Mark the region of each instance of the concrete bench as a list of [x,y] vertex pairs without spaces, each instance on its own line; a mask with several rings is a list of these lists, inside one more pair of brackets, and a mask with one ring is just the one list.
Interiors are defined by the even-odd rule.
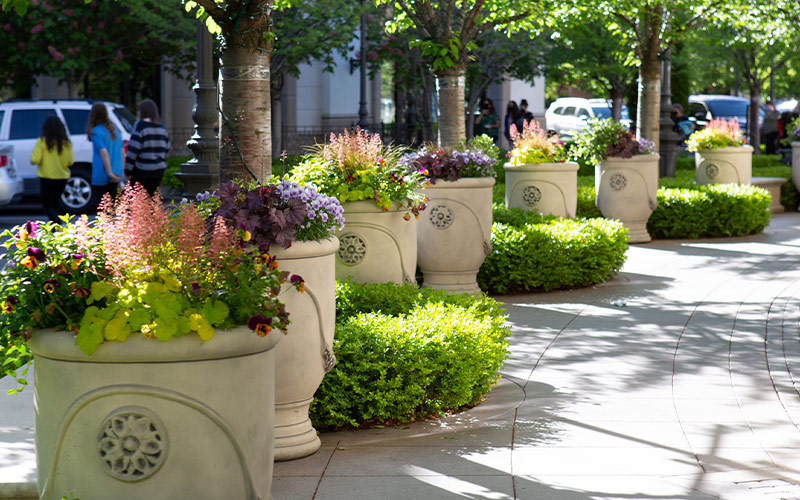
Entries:
[[784,212],[784,207],[780,204],[781,186],[788,180],[782,177],[752,177],[751,182],[752,185],[764,188],[769,192],[772,198],[770,208],[771,213],[779,213]]

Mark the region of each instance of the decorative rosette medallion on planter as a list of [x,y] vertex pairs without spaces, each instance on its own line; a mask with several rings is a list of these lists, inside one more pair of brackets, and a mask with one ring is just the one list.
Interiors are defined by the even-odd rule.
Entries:
[[[321,443],[308,415],[310,403],[325,374],[335,366],[335,357],[332,350],[335,319],[335,256],[340,247],[339,241],[331,234],[344,225],[342,207],[336,199],[319,193],[311,186],[302,186],[286,180],[274,185],[253,186],[248,189],[234,185],[223,186],[218,192],[219,208],[216,213],[247,234],[248,243],[265,255],[270,265],[291,274],[290,282],[285,287],[300,284],[304,293],[286,293],[281,295],[291,320],[291,334],[279,344],[276,350],[275,398],[275,461],[281,461],[304,457],[317,452]],[[302,276],[302,283],[290,283],[298,276]]]
[[[59,499],[68,490],[79,498],[229,498],[262,499],[270,497],[275,427],[275,347],[289,326],[289,316],[278,296],[284,284],[294,285],[287,297],[303,291],[303,278],[277,270],[272,257],[246,247],[247,232],[235,229],[201,203],[185,203],[171,210],[138,185],[128,188],[113,201],[105,197],[94,222],[83,218],[65,225],[29,223],[6,234],[7,259],[15,264],[4,269],[0,281],[0,296],[5,297],[1,318],[2,345],[15,348],[0,350],[0,364],[12,371],[23,367],[34,352],[37,460],[40,499]],[[205,473],[196,474],[201,462]]]
[[649,217],[657,207],[657,195],[659,175],[659,155],[654,152],[654,143],[645,139],[637,139],[620,124],[609,120],[590,120],[588,129],[584,133],[578,134],[574,154],[586,158],[595,165],[595,178],[596,204],[605,218],[620,220],[628,230],[628,240],[631,244],[652,241],[646,227]]
[[345,223],[344,228],[336,233],[340,247],[336,253],[336,279],[349,278],[357,282],[413,282],[417,261],[417,244],[416,219],[425,207],[424,196],[419,191],[425,180],[423,173],[400,163],[401,151],[383,145],[379,135],[357,129],[352,133],[347,131],[339,135],[331,134],[329,143],[317,147],[316,151],[292,171],[291,180],[303,185],[313,185],[320,192],[336,198],[343,204]]
[[424,278],[423,286],[463,293],[479,293],[480,289],[477,283],[477,273],[486,256],[491,250],[492,203],[492,187],[495,183],[493,167],[496,163],[496,159],[477,149],[466,149],[462,151],[448,151],[442,150],[429,152],[424,148],[417,152],[406,155],[402,160],[411,167],[426,170],[432,184],[424,190],[428,198],[427,207],[417,226],[417,246],[418,262]]
[[743,137],[736,120],[715,119],[710,121],[704,129],[694,132],[687,141],[687,150],[695,153],[696,175],[696,184],[725,184],[734,183],[747,185],[751,184],[753,146],[743,145]]
[[505,187],[505,204],[507,208],[517,208],[525,210],[534,210],[546,215],[575,218],[577,206],[577,181],[578,163],[566,162],[567,157],[563,145],[556,136],[549,137],[540,129],[535,121],[524,123],[522,131],[518,131],[515,125],[511,126],[511,133],[514,148],[509,155],[509,162],[503,166],[506,174]]

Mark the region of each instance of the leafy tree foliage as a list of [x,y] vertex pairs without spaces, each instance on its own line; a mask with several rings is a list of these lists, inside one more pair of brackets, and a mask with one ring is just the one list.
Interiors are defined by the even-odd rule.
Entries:
[[194,25],[182,11],[180,0],[121,0],[114,2],[75,0],[60,2],[53,0],[42,0],[31,4],[24,17],[9,15],[0,27],[0,59],[9,62],[0,68],[0,77],[6,85],[29,85],[33,76],[46,75],[55,77],[67,84],[70,97],[78,98],[81,84],[90,83],[83,93],[91,96],[91,79],[118,81],[133,73],[138,77],[150,74],[158,64],[165,64],[174,72],[181,74],[188,72],[193,61]]

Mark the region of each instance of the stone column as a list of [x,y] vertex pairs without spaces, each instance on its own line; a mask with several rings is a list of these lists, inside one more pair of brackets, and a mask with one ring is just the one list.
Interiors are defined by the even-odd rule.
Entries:
[[219,151],[218,138],[215,127],[218,118],[217,99],[217,91],[213,73],[213,39],[203,23],[197,22],[197,78],[193,89],[197,96],[192,115],[195,122],[195,132],[187,143],[187,147],[193,151],[194,158],[181,165],[180,172],[175,175],[184,183],[186,196],[192,197],[201,192],[215,188],[219,185],[220,172],[219,165]]
[[675,159],[677,153],[679,136],[673,129],[673,122],[671,118],[672,105],[671,98],[671,70],[670,51],[668,50],[664,55],[662,59],[662,89],[661,93],[660,126],[659,138],[660,146],[659,150],[660,158],[659,173],[661,177],[675,177],[676,173],[676,163]]

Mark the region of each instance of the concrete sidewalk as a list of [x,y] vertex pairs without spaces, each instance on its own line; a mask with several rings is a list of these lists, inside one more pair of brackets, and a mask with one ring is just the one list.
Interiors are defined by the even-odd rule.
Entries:
[[[800,214],[777,214],[764,234],[743,238],[658,242],[632,247],[621,276],[597,287],[556,293],[504,297],[513,329],[510,356],[503,371],[503,380],[482,405],[464,413],[440,420],[389,428],[322,435],[323,448],[311,458],[275,464],[273,500],[537,499],[552,500],[637,499],[738,499],[771,500],[800,498],[800,395],[796,381],[800,379]],[[0,482],[22,482],[35,480],[32,423],[32,389],[18,397],[0,395]]]

